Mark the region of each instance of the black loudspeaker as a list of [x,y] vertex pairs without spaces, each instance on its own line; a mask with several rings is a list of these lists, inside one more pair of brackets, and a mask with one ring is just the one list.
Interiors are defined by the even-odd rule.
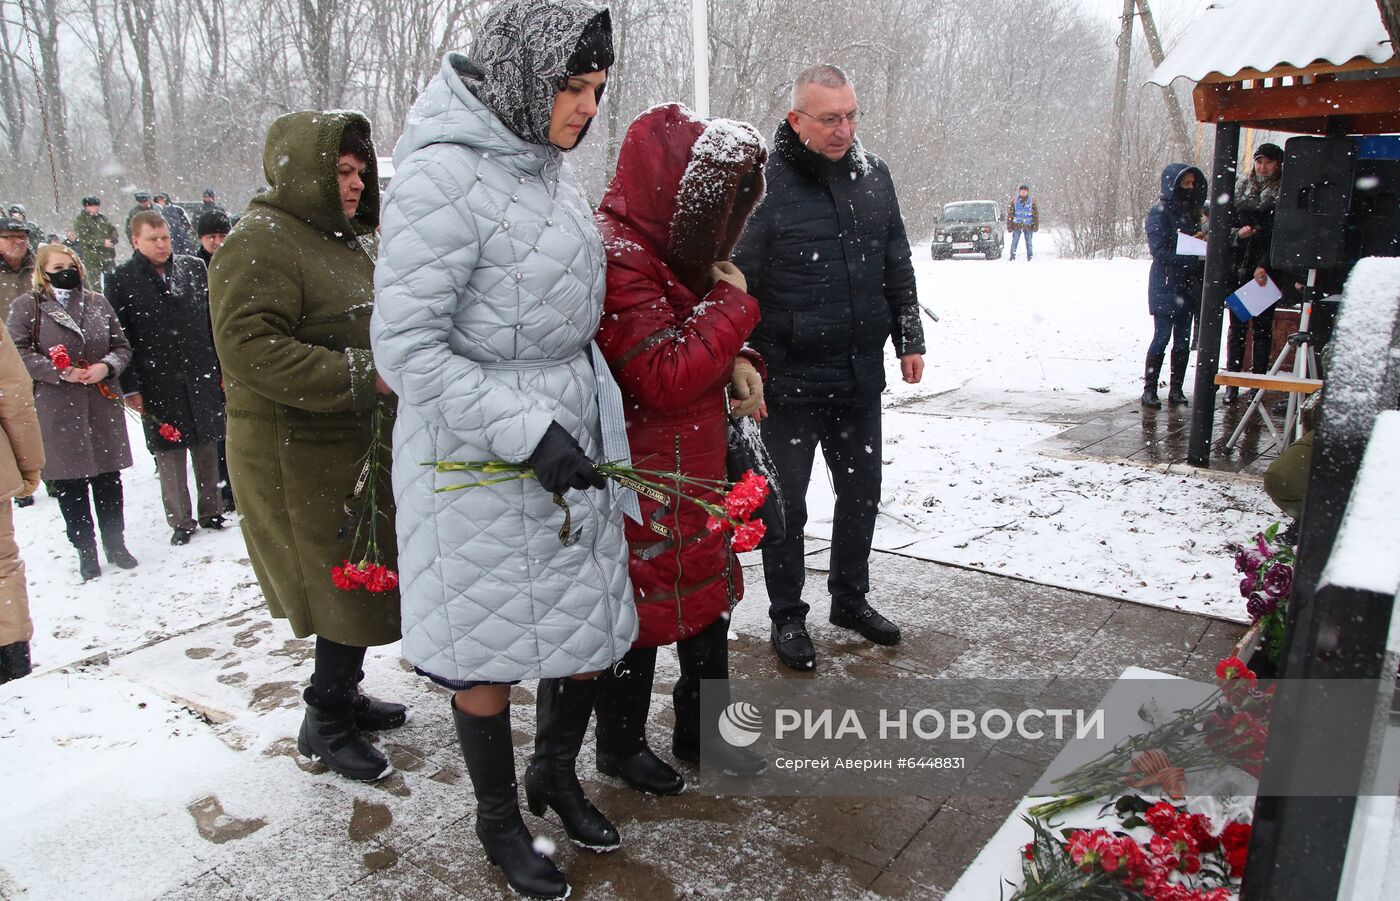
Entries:
[[1344,260],[1346,219],[1353,191],[1357,146],[1351,138],[1313,137],[1293,137],[1286,142],[1280,193],[1275,217],[1271,253],[1271,267],[1282,269],[1333,268]]
[[1363,158],[1356,162],[1354,184],[1350,207],[1347,218],[1345,259],[1351,263],[1363,257],[1400,257],[1400,160]]

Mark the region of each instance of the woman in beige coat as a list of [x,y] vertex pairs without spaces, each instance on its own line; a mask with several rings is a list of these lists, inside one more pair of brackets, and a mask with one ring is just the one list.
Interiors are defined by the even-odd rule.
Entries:
[[0,684],[30,673],[29,641],[34,633],[29,612],[25,570],[14,535],[12,497],[29,497],[39,485],[44,454],[30,376],[8,333],[0,328]]

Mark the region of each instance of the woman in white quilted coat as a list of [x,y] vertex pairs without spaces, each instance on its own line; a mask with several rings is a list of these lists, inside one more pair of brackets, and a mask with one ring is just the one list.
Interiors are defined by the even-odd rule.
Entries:
[[[539,677],[535,752],[523,779],[531,812],[554,808],[572,841],[596,851],[619,846],[618,830],[585,798],[573,768],[596,697],[595,675],[625,655],[637,632],[622,523],[623,497],[597,474],[592,462],[627,457],[620,394],[593,341],[602,311],[605,279],[603,249],[587,203],[561,153],[577,145],[595,114],[613,55],[608,11],[580,0],[503,0],[477,31],[470,55],[450,54],[410,112],[395,154],[396,172],[385,199],[371,333],[377,368],[401,399],[393,442],[405,658],[437,683],[454,690],[453,715],[478,804],[477,832],[490,860],[502,867],[511,888],[529,897],[563,897],[569,886],[549,858],[537,852],[518,809],[508,707],[510,683]],[[437,473],[429,463],[441,461],[530,461],[538,477],[447,492],[437,490],[484,478],[480,473]]]

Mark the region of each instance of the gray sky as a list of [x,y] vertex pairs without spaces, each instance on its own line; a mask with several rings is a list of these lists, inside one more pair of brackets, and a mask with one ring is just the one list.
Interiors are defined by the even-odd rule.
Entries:
[[[1170,36],[1178,34],[1205,9],[1210,0],[1150,0],[1150,8],[1159,29],[1164,33],[1164,40],[1170,42]],[[1076,0],[1081,7],[1101,17],[1109,26],[1115,26],[1122,12],[1123,0]]]

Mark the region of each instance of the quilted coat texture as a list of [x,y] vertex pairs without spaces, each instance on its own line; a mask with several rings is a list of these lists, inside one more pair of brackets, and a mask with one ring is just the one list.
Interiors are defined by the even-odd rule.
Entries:
[[[621,147],[617,169],[597,215],[608,255],[606,306],[598,340],[622,387],[634,465],[644,469],[679,472],[697,479],[722,480],[726,475],[727,404],[725,392],[736,357],[759,320],[758,301],[728,282],[705,285],[702,275],[713,262],[727,259],[739,231],[761,195],[764,148],[757,131],[726,119],[706,122],[674,103],[649,110],[632,123]],[[666,645],[704,630],[742,597],[742,576],[724,535],[706,529],[707,513],[694,503],[659,503],[643,496],[640,501],[644,523],[660,522],[678,537],[662,537],[641,523],[628,521],[629,565],[641,621],[638,646]],[[688,488],[688,493],[719,503],[717,492]]]
[[[286,618],[298,638],[313,634],[354,646],[385,645],[399,639],[399,606],[396,594],[338,590],[331,582],[331,569],[348,556],[350,540],[339,536],[362,458],[373,441],[374,363],[369,347],[369,315],[373,300],[372,231],[378,219],[378,190],[373,159],[364,174],[365,188],[354,221],[346,219],[339,200],[336,169],[343,131],[353,122],[368,130],[368,122],[355,113],[298,112],[279,117],[268,131],[263,166],[272,190],[256,198],[213,260],[209,280],[214,339],[226,385],[228,467],[249,556],[273,617]],[[391,569],[395,565],[391,507],[384,490],[379,544]]]
[[405,659],[424,671],[450,681],[500,681],[569,675],[606,668],[628,651],[637,630],[620,513],[606,490],[567,491],[568,545],[560,539],[566,511],[533,478],[440,493],[434,490],[485,478],[480,473],[437,473],[425,462],[526,461],[553,420],[573,435],[592,459],[602,459],[597,384],[589,353],[602,311],[604,278],[603,247],[584,197],[558,150],[519,138],[475,98],[461,76],[474,68],[461,54],[450,54],[411,111],[395,154],[396,173],[386,196],[371,336],[380,373],[401,398],[394,438],[394,487],[397,504]]

